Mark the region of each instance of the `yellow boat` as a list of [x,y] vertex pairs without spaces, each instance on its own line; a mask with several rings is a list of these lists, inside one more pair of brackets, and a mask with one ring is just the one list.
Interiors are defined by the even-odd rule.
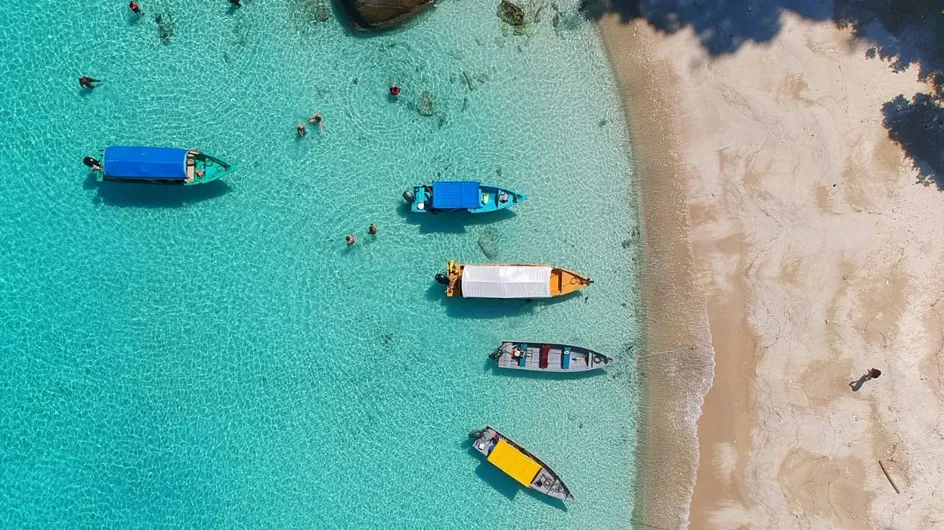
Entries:
[[576,501],[570,490],[556,472],[530,452],[490,426],[486,426],[483,430],[472,431],[469,436],[473,439],[473,446],[475,450],[485,456],[487,460],[522,485],[560,500],[569,501]]
[[450,259],[446,274],[436,274],[436,281],[446,286],[446,293],[448,297],[459,296],[466,298],[523,298],[527,299],[565,296],[578,291],[593,283],[589,277],[567,269],[539,264],[497,264],[461,265]]

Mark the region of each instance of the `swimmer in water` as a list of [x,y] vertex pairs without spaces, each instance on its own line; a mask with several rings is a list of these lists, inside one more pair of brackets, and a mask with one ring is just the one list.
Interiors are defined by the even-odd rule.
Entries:
[[309,123],[313,125],[318,125],[320,134],[323,134],[324,130],[323,118],[319,113],[315,113],[308,118]]

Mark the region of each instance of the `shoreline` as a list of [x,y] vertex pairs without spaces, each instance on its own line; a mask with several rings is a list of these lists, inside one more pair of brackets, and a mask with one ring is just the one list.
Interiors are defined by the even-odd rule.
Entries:
[[642,289],[644,353],[637,360],[643,385],[639,415],[640,431],[637,458],[636,500],[633,517],[634,524],[645,527],[678,528],[686,524],[698,463],[697,421],[704,397],[711,383],[714,363],[703,292],[698,283],[692,247],[684,168],[677,122],[670,103],[674,95],[671,89],[676,83],[670,70],[658,67],[647,41],[639,38],[637,23],[624,24],[611,14],[596,23],[617,81],[631,145],[638,201],[642,260],[640,284]]
[[[939,188],[918,184],[914,167],[883,125],[883,105],[897,96],[926,90],[914,69],[896,72],[867,52],[873,44],[828,20],[809,20],[787,11],[779,14],[781,27],[768,43],[743,42],[727,53],[711,56],[689,26],[670,34],[657,31],[643,18],[624,23],[611,13],[597,23],[621,92],[636,164],[643,260],[642,277],[646,353],[638,359],[644,382],[634,524],[664,528],[930,528],[944,520],[944,507],[937,486],[944,478],[944,447],[926,443],[938,437],[944,409],[944,310],[939,305],[944,289],[935,265],[944,261],[944,211]],[[871,366],[885,373],[859,390],[850,384]]]

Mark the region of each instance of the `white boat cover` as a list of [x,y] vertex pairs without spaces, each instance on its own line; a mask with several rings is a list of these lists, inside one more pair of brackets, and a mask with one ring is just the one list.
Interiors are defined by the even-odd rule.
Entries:
[[464,265],[461,281],[461,290],[463,298],[546,298],[551,296],[550,289],[550,279],[552,268],[547,266],[482,265]]

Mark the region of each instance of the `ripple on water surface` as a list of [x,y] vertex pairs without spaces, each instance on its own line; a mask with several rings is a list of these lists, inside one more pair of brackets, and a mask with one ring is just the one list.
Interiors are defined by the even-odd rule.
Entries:
[[[225,2],[141,1],[145,15],[138,21],[121,2],[16,3],[0,5],[0,77],[0,115],[7,131],[1,144],[0,223],[0,377],[6,410],[0,417],[0,521],[5,526],[202,526],[292,528],[627,527],[632,507],[637,394],[631,346],[638,340],[634,196],[627,178],[626,137],[613,82],[600,44],[572,2],[559,2],[560,24],[553,29],[549,3],[531,37],[507,32],[496,16],[497,3],[447,1],[403,30],[369,38],[346,31],[335,18],[319,23],[321,3],[248,1],[233,13]],[[532,261],[558,263],[589,274],[598,282],[578,297],[554,303],[445,300],[432,278],[452,256],[462,261]],[[239,172],[216,184],[183,190],[97,185],[85,175],[80,159],[109,144],[191,145],[242,166]],[[485,357],[501,338],[546,339],[585,344],[623,359],[620,365],[600,376],[564,380],[494,373]],[[408,184],[434,179],[482,179],[516,187],[530,196],[515,215],[407,218],[399,195]],[[524,491],[468,450],[465,433],[490,422],[555,466],[581,501],[564,509]],[[294,127],[314,111],[324,115],[325,131],[296,141]],[[82,94],[75,79],[82,74],[106,79],[101,88]],[[391,80],[404,88],[397,101],[386,94]],[[346,249],[343,236],[355,231],[359,243]],[[422,115],[424,91],[432,103],[431,116]],[[371,221],[381,228],[375,239],[365,233]]]

